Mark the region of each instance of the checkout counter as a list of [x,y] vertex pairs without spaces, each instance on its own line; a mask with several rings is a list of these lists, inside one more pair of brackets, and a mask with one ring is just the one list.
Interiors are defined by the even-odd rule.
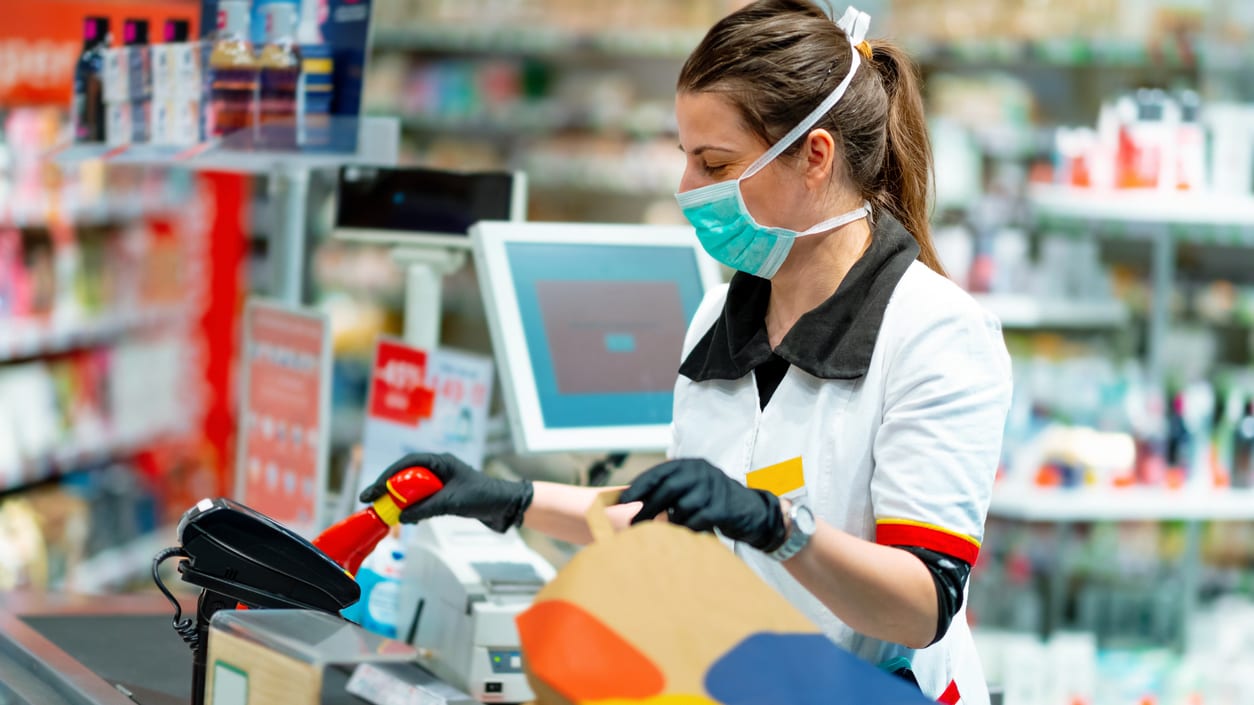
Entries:
[[[0,597],[0,705],[188,705],[192,696],[193,654],[171,628],[169,604],[160,595],[96,597],[16,593]],[[413,651],[395,641],[380,649],[380,640],[350,624],[320,613],[270,610],[236,616],[223,613],[225,629],[239,633],[242,623],[269,624],[266,657],[292,655],[299,651],[344,654],[344,647],[367,651],[369,671],[361,674],[354,663],[318,664],[322,681],[319,705],[361,705],[385,700],[360,698],[352,693],[381,694],[385,688],[415,690],[418,698],[388,702],[440,702],[449,705],[473,705],[476,701],[443,683],[412,661]],[[207,702],[243,705],[243,701],[225,691]],[[270,675],[281,678],[284,674],[270,667]],[[252,669],[259,672],[258,658],[252,659]],[[257,688],[260,675],[254,672],[253,685]],[[286,624],[274,627],[280,616]],[[264,640],[253,635],[252,643]]]
[[160,595],[96,597],[16,593],[0,596],[0,704],[26,705],[186,705],[191,695],[192,654],[170,626],[170,606]]

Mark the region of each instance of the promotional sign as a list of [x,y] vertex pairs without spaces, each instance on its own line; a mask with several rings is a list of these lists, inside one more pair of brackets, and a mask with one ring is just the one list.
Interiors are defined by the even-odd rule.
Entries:
[[428,352],[390,340],[379,340],[372,372],[363,441],[363,466],[360,483],[362,488],[375,480],[381,471],[407,453],[416,452],[451,453],[475,468],[482,468],[494,365],[489,357],[443,349]]
[[245,313],[240,445],[235,499],[308,536],[321,526],[327,475],[331,355],[329,324],[324,316],[275,304],[250,302]]
[[75,67],[83,47],[83,24],[87,16],[101,16],[109,19],[115,45],[119,44],[123,24],[126,19],[147,19],[155,34],[167,19],[187,20],[195,33],[199,25],[199,5],[197,0],[37,0],[39,1],[6,4],[4,20],[0,22],[0,106],[54,105],[68,107],[71,102]]

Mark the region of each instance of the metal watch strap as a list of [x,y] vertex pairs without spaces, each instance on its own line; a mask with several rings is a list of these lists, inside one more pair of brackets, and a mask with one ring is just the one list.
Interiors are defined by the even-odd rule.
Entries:
[[803,504],[798,503],[792,505],[789,511],[789,528],[787,537],[783,545],[768,555],[775,560],[781,562],[788,560],[798,553],[808,544],[813,532],[800,529],[798,526],[797,517],[800,512],[804,512],[813,517],[811,510]]

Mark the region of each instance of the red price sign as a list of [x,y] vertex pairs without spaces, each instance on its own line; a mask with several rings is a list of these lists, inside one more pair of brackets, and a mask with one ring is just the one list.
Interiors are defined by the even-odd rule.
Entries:
[[435,390],[425,385],[428,361],[426,352],[381,340],[378,346],[372,375],[370,412],[373,417],[408,425],[416,425],[432,416],[434,411]]

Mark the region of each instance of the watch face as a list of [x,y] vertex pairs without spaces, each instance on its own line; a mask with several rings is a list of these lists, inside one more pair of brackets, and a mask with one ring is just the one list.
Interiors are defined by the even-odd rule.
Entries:
[[807,535],[813,534],[816,528],[816,523],[813,515],[810,509],[805,506],[800,506],[794,516],[794,522],[798,530]]

